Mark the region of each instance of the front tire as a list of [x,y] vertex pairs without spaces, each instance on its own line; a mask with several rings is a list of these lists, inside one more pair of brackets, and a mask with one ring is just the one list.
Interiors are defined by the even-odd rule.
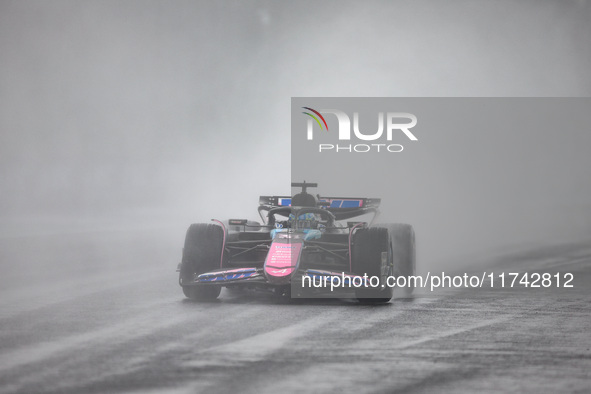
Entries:
[[368,286],[358,288],[354,291],[358,300],[363,303],[385,303],[389,302],[393,295],[393,289],[385,284],[386,277],[392,273],[392,248],[387,228],[368,228],[359,230],[354,234],[352,250],[352,268],[354,273],[362,276],[366,274],[368,278],[375,277],[380,277],[379,286],[375,287]]
[[409,276],[414,276],[416,272],[416,257],[415,234],[413,227],[411,225],[402,223],[394,223],[390,224],[384,224],[380,226],[388,229],[393,247],[393,254],[394,276],[405,276],[407,285],[403,288],[406,295],[412,295],[414,288],[414,282],[409,281]]
[[196,275],[216,269],[220,267],[222,253],[223,237],[223,230],[220,226],[212,224],[192,224],[187,231],[186,235],[180,272],[180,282],[185,296],[193,300],[200,301],[204,301],[216,299],[220,295],[221,287],[216,285],[185,285],[182,283],[192,283]]

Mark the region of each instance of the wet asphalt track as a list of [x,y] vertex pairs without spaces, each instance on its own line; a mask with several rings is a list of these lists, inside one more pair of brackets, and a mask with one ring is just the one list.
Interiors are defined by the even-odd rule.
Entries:
[[399,293],[389,305],[369,306],[339,300],[311,301],[288,301],[264,295],[248,295],[224,290],[218,303],[194,303],[183,298],[174,269],[180,254],[177,245],[162,248],[148,235],[102,234],[98,243],[88,240],[98,238],[94,235],[17,237],[1,239],[0,342],[0,393],[162,392],[239,392],[243,393],[310,392],[458,392],[462,393],[487,392],[591,392],[591,244],[537,249],[491,260],[497,270],[552,272],[573,272],[575,289],[471,289],[417,292],[415,298],[405,299]]

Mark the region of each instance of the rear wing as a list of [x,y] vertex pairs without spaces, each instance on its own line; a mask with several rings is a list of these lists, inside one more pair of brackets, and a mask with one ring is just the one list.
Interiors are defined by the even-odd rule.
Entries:
[[[362,198],[340,197],[319,197],[318,202],[320,206],[323,206],[330,210],[333,209],[358,208],[378,208],[381,202],[381,198]],[[259,201],[259,205],[262,205],[272,207],[291,206],[292,196],[260,196]]]
[[[381,198],[363,198],[341,197],[319,197],[317,204],[334,214],[336,220],[343,220],[352,218],[366,214],[371,213],[377,216],[379,207],[381,202]],[[269,210],[276,207],[287,207],[291,206],[292,196],[260,196],[259,203],[259,212]]]
[[292,197],[290,196],[260,196],[259,199],[259,205],[261,206],[276,207],[287,206],[291,206],[291,201]]

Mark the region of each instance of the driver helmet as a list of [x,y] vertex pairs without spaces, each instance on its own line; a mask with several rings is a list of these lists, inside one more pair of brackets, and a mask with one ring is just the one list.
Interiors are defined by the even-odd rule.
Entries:
[[[303,213],[305,214],[300,214],[298,217],[298,221],[302,222],[303,223],[303,227],[310,228],[311,228],[318,224],[319,217],[320,216],[314,213]],[[288,221],[292,225],[294,221],[295,223],[296,216],[292,213],[290,213]]]

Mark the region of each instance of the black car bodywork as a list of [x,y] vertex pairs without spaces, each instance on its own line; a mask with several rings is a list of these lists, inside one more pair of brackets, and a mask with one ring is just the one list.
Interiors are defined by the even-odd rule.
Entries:
[[[197,301],[217,298],[222,287],[237,287],[265,289],[294,296],[308,296],[312,294],[332,292],[334,286],[326,286],[339,278],[339,284],[347,285],[360,300],[372,302],[387,302],[392,296],[392,288],[386,285],[386,278],[390,276],[414,274],[415,266],[414,230],[408,224],[385,224],[373,226],[381,200],[376,198],[349,198],[312,196],[306,189],[318,185],[304,182],[291,185],[303,188],[301,192],[293,196],[261,196],[258,211],[262,220],[262,224],[244,219],[214,220],[209,224],[194,224],[189,227],[186,236],[182,262],[179,266],[179,282],[186,296]],[[307,284],[323,282],[324,286],[305,286],[302,277],[312,278]],[[370,285],[368,277],[379,277]],[[406,287],[407,294],[412,291],[412,287]],[[354,218],[367,220],[350,221]]]

